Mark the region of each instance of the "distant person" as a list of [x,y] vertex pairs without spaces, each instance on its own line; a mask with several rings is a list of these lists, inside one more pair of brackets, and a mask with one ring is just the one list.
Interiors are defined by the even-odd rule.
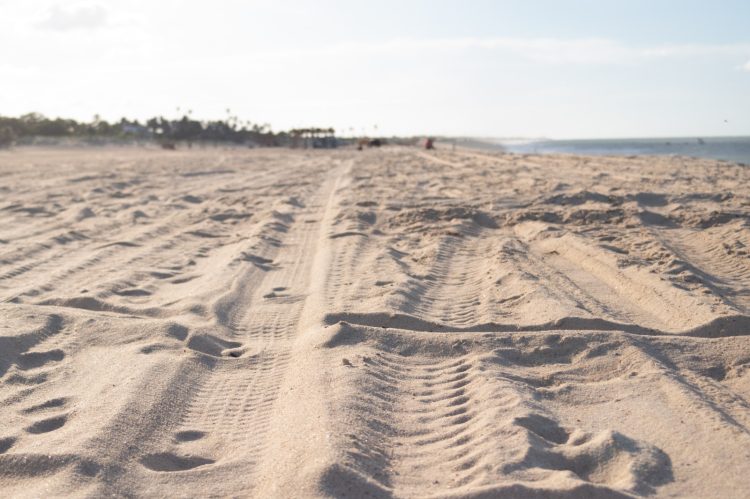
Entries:
[[430,150],[434,149],[434,139],[432,138],[427,138],[425,141],[424,145],[425,149]]

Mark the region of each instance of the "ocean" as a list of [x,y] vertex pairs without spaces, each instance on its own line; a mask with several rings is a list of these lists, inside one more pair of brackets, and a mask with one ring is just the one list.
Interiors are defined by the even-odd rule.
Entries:
[[587,155],[674,155],[725,160],[750,165],[750,137],[726,137],[692,138],[680,137],[681,138],[637,139],[604,139],[582,140],[523,140],[501,139],[480,139],[472,145],[494,149],[500,149],[517,153],[561,153]]

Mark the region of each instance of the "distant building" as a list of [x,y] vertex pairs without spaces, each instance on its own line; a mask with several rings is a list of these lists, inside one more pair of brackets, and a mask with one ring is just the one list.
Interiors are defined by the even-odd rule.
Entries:
[[148,138],[152,136],[152,132],[145,126],[138,124],[133,124],[128,123],[126,124],[121,124],[122,134],[140,138]]
[[290,131],[291,142],[291,146],[297,148],[336,148],[339,142],[335,136],[335,130],[332,128],[305,128],[303,129],[294,129]]

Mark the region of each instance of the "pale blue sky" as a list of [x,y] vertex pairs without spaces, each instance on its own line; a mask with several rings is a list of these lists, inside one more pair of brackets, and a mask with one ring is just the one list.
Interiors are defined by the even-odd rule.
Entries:
[[109,119],[178,115],[175,108],[192,109],[196,118],[224,117],[226,108],[248,120],[271,123],[276,130],[307,125],[335,126],[338,130],[373,133],[375,124],[381,134],[430,134],[557,138],[750,135],[750,1],[651,0],[399,1],[206,1],[148,0],[114,1],[0,0],[0,114],[16,115],[30,111],[89,120],[96,112]]

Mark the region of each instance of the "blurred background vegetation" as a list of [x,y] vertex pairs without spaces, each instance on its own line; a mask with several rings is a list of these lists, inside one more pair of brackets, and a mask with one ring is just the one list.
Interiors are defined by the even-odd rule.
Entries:
[[231,143],[239,145],[268,147],[286,145],[290,142],[290,134],[286,132],[273,132],[268,124],[259,125],[230,116],[223,120],[202,121],[194,120],[187,114],[177,119],[154,117],[142,122],[123,118],[117,122],[108,122],[97,115],[89,122],[79,122],[73,119],[49,118],[37,113],[29,113],[18,117],[0,117],[0,147],[41,143],[54,143],[70,139],[69,141],[95,144],[122,143],[145,141],[154,141],[167,146],[180,142],[190,145],[194,143],[207,144]]

